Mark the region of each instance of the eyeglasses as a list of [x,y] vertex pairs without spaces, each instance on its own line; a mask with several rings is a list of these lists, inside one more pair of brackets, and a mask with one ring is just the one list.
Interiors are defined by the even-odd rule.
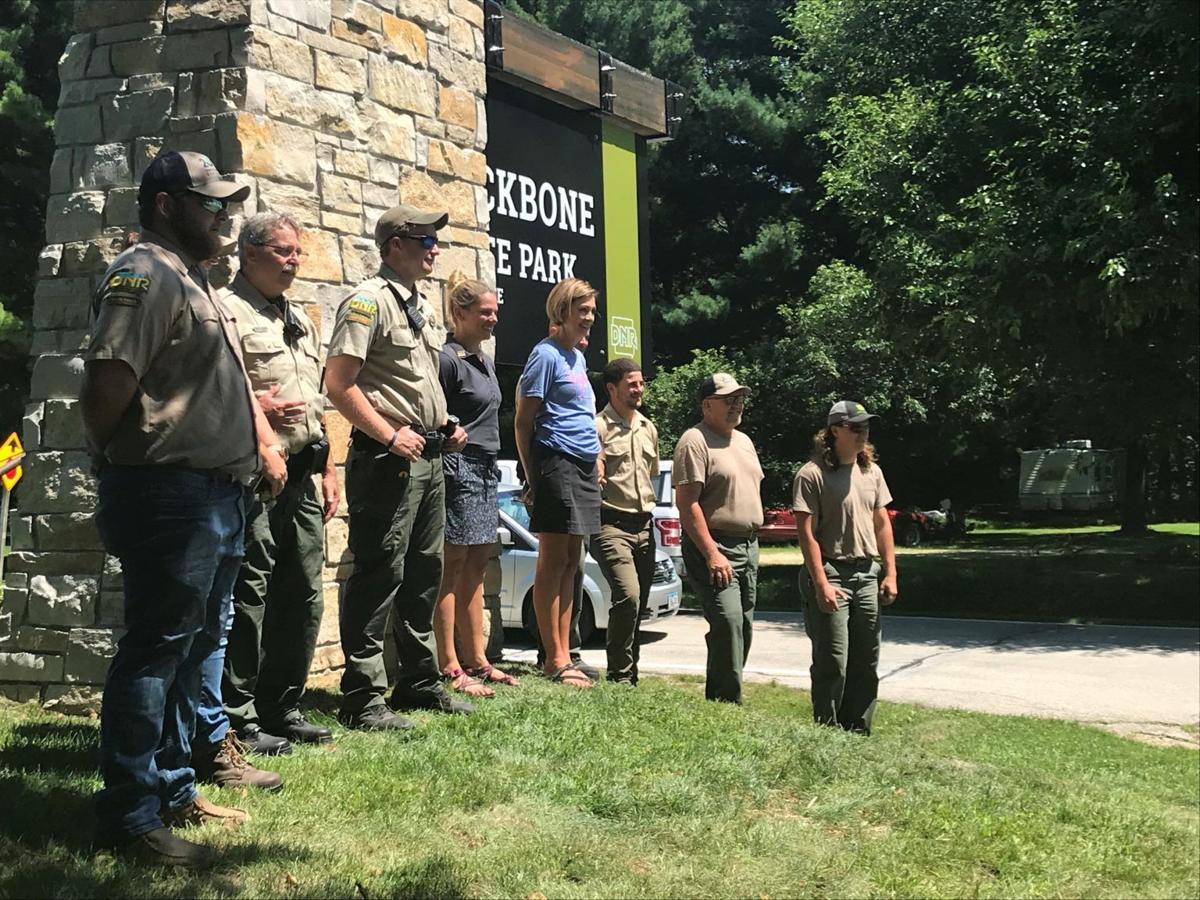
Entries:
[[713,397],[712,399],[720,400],[729,406],[744,406],[746,401],[745,395],[733,395],[735,396]]
[[847,422],[843,422],[841,423],[836,423],[841,427],[846,428],[856,434],[869,432],[870,428],[870,422],[857,423]]
[[392,236],[394,237],[416,241],[420,242],[425,250],[430,250],[439,244],[438,238],[433,235],[415,235],[397,234]]
[[268,243],[257,243],[256,246],[262,246],[271,249],[276,255],[285,260],[290,259],[294,256],[299,260],[303,262],[307,255],[299,246],[291,246],[279,245]]

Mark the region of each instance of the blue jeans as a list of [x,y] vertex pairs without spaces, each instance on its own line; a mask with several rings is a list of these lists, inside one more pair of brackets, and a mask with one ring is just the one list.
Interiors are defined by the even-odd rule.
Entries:
[[201,666],[201,689],[196,715],[196,724],[192,742],[198,753],[208,753],[223,741],[230,726],[230,720],[224,708],[222,694],[222,682],[228,638],[233,616],[233,598],[232,587],[229,595],[222,599],[219,612],[219,638],[217,644],[204,660]]
[[122,561],[126,628],[107,675],[102,702],[100,764],[104,787],[96,797],[100,833],[138,835],[162,826],[161,807],[179,808],[193,801],[196,795],[190,748],[201,684],[201,664],[220,640],[220,608],[229,596],[241,562],[244,517],[242,485],[208,472],[153,466],[108,466],[100,472],[97,524],[107,552]]

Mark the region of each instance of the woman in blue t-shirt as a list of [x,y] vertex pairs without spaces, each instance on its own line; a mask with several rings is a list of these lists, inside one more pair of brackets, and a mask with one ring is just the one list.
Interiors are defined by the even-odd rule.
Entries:
[[548,296],[546,308],[552,334],[533,348],[520,380],[515,421],[516,446],[525,474],[531,508],[531,530],[539,536],[539,552],[533,590],[534,609],[545,654],[545,673],[555,681],[582,688],[592,687],[592,681],[570,661],[569,637],[574,585],[584,537],[600,531],[600,497],[596,461],[601,448],[595,425],[595,398],[587,374],[585,360],[577,345],[586,338],[595,318],[597,292],[585,280],[567,279],[556,284]]

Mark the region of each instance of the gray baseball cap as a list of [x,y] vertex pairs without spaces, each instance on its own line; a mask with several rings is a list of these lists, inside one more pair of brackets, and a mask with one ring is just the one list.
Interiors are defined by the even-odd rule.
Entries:
[[400,205],[390,209],[381,215],[375,226],[374,234],[376,245],[381,246],[393,236],[402,232],[408,225],[432,225],[437,229],[444,228],[448,221],[448,213],[441,211],[426,211],[410,205]]
[[145,170],[139,188],[139,198],[152,197],[161,192],[172,194],[189,191],[209,197],[236,202],[244,201],[250,193],[250,187],[236,182],[222,175],[208,157],[203,154],[189,151],[167,151],[156,157]]
[[700,399],[702,400],[712,397],[726,397],[740,394],[749,395],[750,388],[739,384],[733,376],[727,373],[719,372],[707,377],[702,383],[700,389]]
[[834,404],[829,411],[827,419],[827,425],[841,424],[846,422],[857,423],[865,422],[871,419],[879,419],[877,415],[869,413],[861,404],[854,401],[843,400]]

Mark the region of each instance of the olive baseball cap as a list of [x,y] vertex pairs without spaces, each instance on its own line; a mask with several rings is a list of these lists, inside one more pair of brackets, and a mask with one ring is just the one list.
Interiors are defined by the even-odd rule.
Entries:
[[854,401],[847,401],[843,400],[834,404],[829,411],[827,419],[827,425],[833,425],[847,422],[854,423],[860,423],[880,417],[870,413],[860,404]]
[[146,169],[140,182],[139,199],[151,197],[161,192],[172,194],[189,191],[208,197],[241,203],[250,193],[250,186],[240,184],[222,175],[206,155],[189,151],[167,151],[157,156]]
[[400,205],[390,209],[381,215],[375,226],[374,234],[376,245],[381,246],[393,236],[402,232],[408,225],[432,225],[437,229],[444,228],[448,221],[448,213],[440,211],[426,211],[410,205]]
[[717,372],[705,378],[700,387],[700,399],[702,400],[712,397],[726,397],[740,394],[747,395],[751,392],[748,387],[739,384],[733,376],[727,373]]

